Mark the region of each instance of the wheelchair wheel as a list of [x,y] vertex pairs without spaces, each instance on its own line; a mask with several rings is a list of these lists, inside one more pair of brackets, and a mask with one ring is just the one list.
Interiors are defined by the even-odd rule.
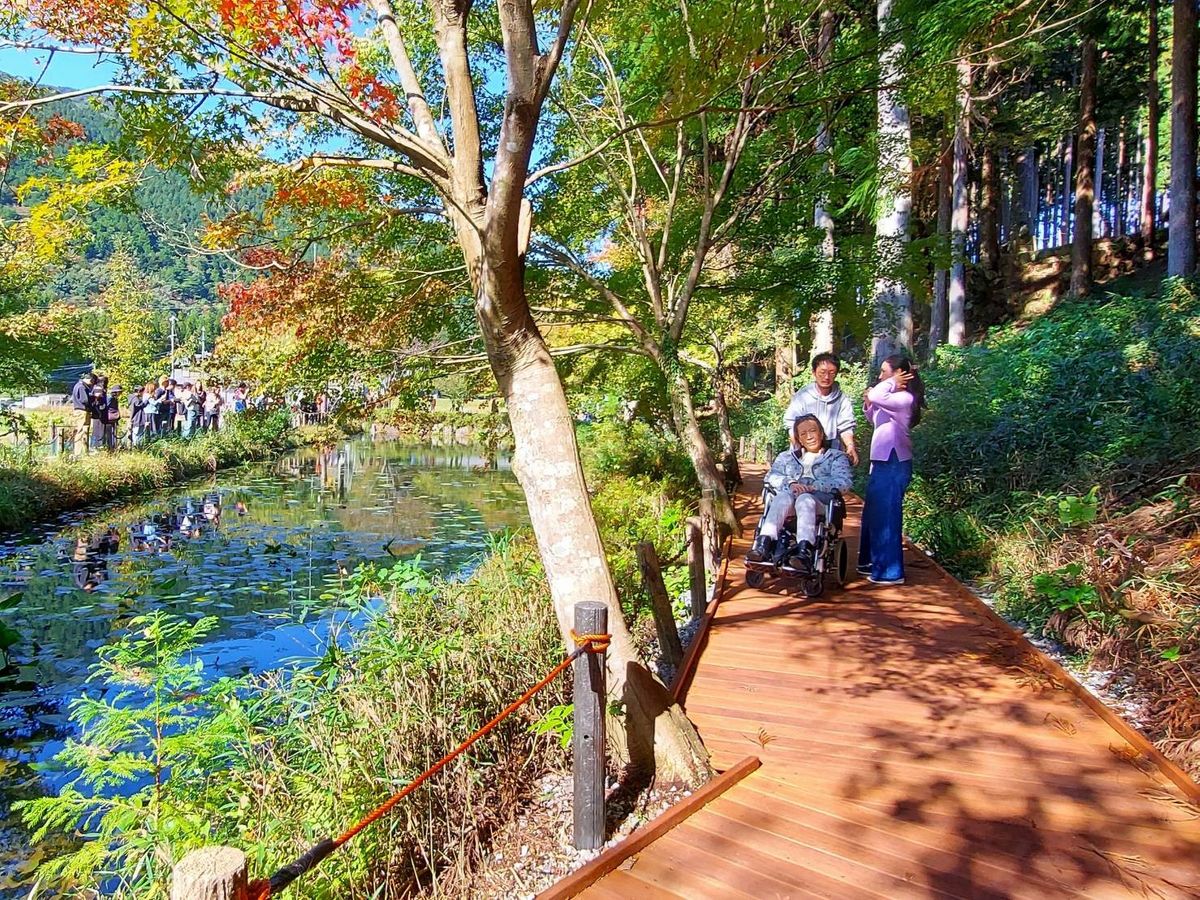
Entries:
[[805,577],[802,584],[802,590],[806,598],[813,599],[820,597],[824,590],[823,577],[819,574]]
[[746,582],[749,587],[756,589],[762,586],[765,582],[766,578],[766,574],[761,571],[753,569],[747,569],[746,574]]
[[843,539],[836,540],[832,549],[832,557],[833,561],[832,572],[835,584],[841,586],[846,584],[848,572],[848,549]]

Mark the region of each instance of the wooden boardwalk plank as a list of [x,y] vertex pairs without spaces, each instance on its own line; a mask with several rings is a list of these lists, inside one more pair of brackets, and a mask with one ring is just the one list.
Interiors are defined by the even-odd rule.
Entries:
[[[958,898],[1164,898],[1200,898],[1200,811],[1188,806],[1177,784],[1144,755],[1143,745],[1062,684],[1003,626],[922,554],[906,549],[907,585],[883,588],[859,580],[810,602],[779,582],[750,590],[741,562],[757,517],[756,484],[750,476],[742,497],[744,533],[734,544],[725,587],[682,700],[719,766],[730,766],[752,753],[763,766],[635,855],[631,866],[603,877],[581,895],[596,898]],[[859,504],[852,500],[845,534],[855,543]]]

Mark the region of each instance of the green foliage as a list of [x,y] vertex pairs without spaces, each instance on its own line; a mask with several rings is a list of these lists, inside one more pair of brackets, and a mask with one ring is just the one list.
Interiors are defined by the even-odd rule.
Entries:
[[129,389],[157,377],[164,369],[158,353],[162,336],[157,333],[152,317],[151,296],[133,255],[126,248],[117,248],[106,264],[107,285],[98,299],[104,311],[103,327],[99,329],[92,354],[95,366],[109,374],[112,383],[125,385]]
[[573,735],[573,704],[560,704],[551,708],[539,719],[528,728],[533,735],[551,735],[555,738],[563,750],[569,749]]
[[673,493],[684,495],[697,493],[695,475],[679,441],[675,436],[644,421],[636,419],[627,423],[615,417],[605,416],[593,423],[580,426],[577,431],[581,455],[586,472],[600,480],[621,475],[633,475],[667,483]]
[[1194,411],[1200,404],[1200,383],[1192,376],[1200,365],[1200,304],[1194,284],[1169,281],[1157,295],[1111,296],[1100,302],[1067,303],[1032,323],[999,329],[977,346],[939,349],[936,368],[924,369],[931,407],[913,435],[919,471],[909,491],[906,525],[911,535],[962,575],[975,575],[986,569],[991,538],[1031,519],[1041,522],[1052,509],[1053,518],[1044,528],[1081,525],[1093,520],[1103,499],[1097,485],[1132,488],[1195,451]]
[[1064,526],[1073,527],[1088,524],[1094,521],[1097,515],[1099,506],[1099,486],[1095,485],[1085,496],[1066,496],[1058,499],[1057,504],[1059,522]]
[[231,737],[203,694],[203,664],[192,653],[219,621],[213,616],[191,623],[157,612],[130,620],[128,633],[116,643],[101,648],[90,680],[102,684],[100,693],[83,695],[72,704],[72,714],[81,734],[69,740],[54,762],[75,775],[59,794],[15,804],[37,844],[53,833],[77,833],[84,841],[80,849],[50,859],[37,870],[40,879],[72,891],[102,884],[110,896],[166,897],[164,883],[170,871],[170,856],[162,854],[165,845],[179,848],[203,844],[211,826],[186,786],[190,776],[203,775],[199,762],[219,752]]
[[609,565],[626,618],[632,623],[649,611],[649,598],[644,589],[637,560],[636,547],[639,542],[652,543],[664,565],[664,579],[678,586],[678,578],[670,564],[678,566],[684,550],[686,535],[685,524],[689,512],[683,501],[671,498],[664,485],[644,476],[614,475],[604,480],[592,499],[592,507],[605,542]]
[[[1079,530],[1095,526],[1114,499],[1150,495],[1155,502],[1171,501],[1185,517],[1192,497],[1185,478],[1156,493],[1145,489],[1195,456],[1194,414],[1200,391],[1192,374],[1200,363],[1200,304],[1193,284],[1167,281],[1157,295],[1110,296],[1101,302],[1065,304],[1030,324],[1002,329],[974,348],[940,351],[937,368],[924,370],[931,406],[914,435],[918,471],[906,498],[906,530],[920,544],[962,577],[985,576],[1004,612],[1042,629],[1053,616],[1060,634],[1063,622],[1084,621],[1094,634],[1124,627],[1120,595],[1130,584],[1101,585],[1103,570],[1055,550]],[[1163,581],[1155,597],[1177,590]]]
[[[433,581],[412,561],[357,569],[335,601],[365,618],[351,640],[334,629],[318,657],[290,672],[205,686],[189,652],[209,625],[158,616],[137,620],[134,634],[104,651],[95,677],[119,693],[103,699],[87,698],[72,711],[85,736],[65,750],[61,762],[81,773],[60,795],[24,804],[23,812],[41,840],[84,824],[76,848],[47,862],[37,871],[46,887],[77,893],[100,887],[115,896],[163,897],[171,861],[199,844],[231,844],[246,849],[253,873],[269,873],[308,849],[316,838],[339,832],[470,734],[560,660],[561,646],[543,570],[531,540],[502,540],[467,584]],[[477,810],[495,808],[521,788],[529,770],[541,771],[562,761],[561,732],[570,725],[565,680],[560,679],[395,810],[340,851],[337,865],[324,865],[295,888],[300,896],[370,896],[374,890],[399,891],[417,868],[450,896],[464,894],[470,863],[482,848],[474,832]]]

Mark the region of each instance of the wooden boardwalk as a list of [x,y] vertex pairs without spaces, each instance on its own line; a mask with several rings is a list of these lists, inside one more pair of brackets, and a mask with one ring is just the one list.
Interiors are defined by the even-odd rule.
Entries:
[[[1200,898],[1200,817],[1183,792],[1114,727],[1074,695],[1054,683],[1041,665],[960,586],[916,551],[908,551],[906,586],[882,588],[857,578],[844,590],[831,589],[820,601],[805,601],[777,583],[749,590],[740,564],[759,512],[757,502],[744,499],[744,535],[735,542],[726,586],[684,702],[720,769],[754,754],[763,765],[583,892],[587,898],[987,898]],[[856,545],[858,505],[852,503],[846,531],[852,548]]]

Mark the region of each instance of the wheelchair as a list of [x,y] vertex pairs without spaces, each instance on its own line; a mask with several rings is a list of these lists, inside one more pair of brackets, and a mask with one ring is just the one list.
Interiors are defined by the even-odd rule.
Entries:
[[[799,579],[802,591],[806,598],[815,599],[823,594],[827,576],[838,586],[845,585],[848,573],[848,550],[841,533],[847,506],[840,492],[834,491],[829,502],[818,508],[814,546],[814,562],[811,573],[792,568],[788,563],[796,542],[793,518],[781,529],[773,559],[758,561],[745,559],[747,585],[754,589],[764,585],[768,578],[786,578]],[[777,491],[765,484],[762,493],[763,512],[753,537],[758,538],[769,504]]]

